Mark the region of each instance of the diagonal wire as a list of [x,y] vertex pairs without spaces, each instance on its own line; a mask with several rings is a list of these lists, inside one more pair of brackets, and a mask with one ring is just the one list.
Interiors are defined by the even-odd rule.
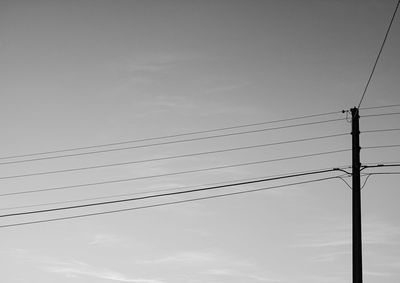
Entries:
[[[79,150],[83,150],[104,147],[111,146],[115,146],[133,143],[146,142],[151,141],[195,135],[237,129],[254,126],[257,126],[297,120],[301,119],[325,116],[336,114],[340,114],[342,112],[336,111],[335,112],[331,112],[315,114],[277,120],[263,122],[218,128],[208,130],[188,132],[176,134],[154,137],[130,140],[119,142],[110,143],[87,146],[75,147],[71,148],[40,152],[24,154],[0,157],[0,159],[8,159],[25,157],[29,157],[41,155],[59,153]],[[305,123],[292,125],[259,130],[260,131],[274,130],[313,124],[326,123],[322,121],[317,122]],[[225,135],[219,135],[207,137],[189,139],[185,141],[190,141],[233,135],[236,133]],[[184,142],[184,141],[170,141],[171,142],[157,143],[148,146],[152,146],[175,143]],[[237,132],[237,134],[245,134],[254,132],[258,132],[256,131]],[[333,120],[328,120],[325,122],[333,122]],[[145,145],[137,147],[147,147]],[[105,151],[97,151],[100,152],[107,152]],[[114,151],[119,149],[113,149]],[[83,155],[84,153],[79,154]]]
[[362,147],[362,149],[374,149],[387,148],[391,148],[400,147],[400,144],[394,144],[390,145],[384,145],[370,146]]
[[[41,189],[34,189],[23,191],[16,192],[12,192],[0,194],[0,197],[17,195],[26,194],[37,193],[51,191],[55,191],[69,189],[73,189],[77,188],[93,186],[100,185],[116,183],[134,181],[138,179],[134,178],[128,178],[130,179],[125,179],[111,180],[99,182],[91,183],[80,184],[65,186],[53,187]],[[182,172],[176,172],[175,176],[176,175],[181,174],[191,173],[193,172],[184,171],[180,171]],[[292,173],[295,174],[306,173],[310,171],[299,171],[301,172]],[[279,175],[269,176],[268,178],[283,176],[280,173]],[[161,177],[165,176],[165,174],[163,175],[154,175],[150,177]],[[351,168],[351,166],[343,166],[342,169],[347,169]],[[324,169],[320,169],[321,171],[330,169],[331,168],[326,168]],[[339,168],[335,168],[335,170],[341,169]],[[314,170],[317,171],[319,170]]]
[[343,176],[338,176],[336,177],[343,181],[346,185],[348,187],[352,190],[351,184],[350,186],[344,178],[350,177],[352,175],[350,174],[346,174]]
[[367,174],[367,176],[364,181],[364,182],[361,187],[360,190],[362,190],[365,186],[366,185],[368,180],[372,175],[371,174]]
[[[83,167],[66,169],[50,171],[43,173],[50,174],[68,172],[78,171],[111,167],[126,165],[144,163],[148,162],[161,161],[189,157],[228,152],[250,149],[280,145],[287,144],[309,141],[318,140],[348,135],[348,133],[337,134],[329,135],[307,138],[291,140],[272,143],[262,144],[247,146],[224,149],[194,153],[156,158],[140,160],[131,161],[115,163],[98,165]],[[25,174],[21,177],[32,176],[29,174]],[[44,175],[40,171],[39,173],[31,173],[37,175],[35,174]],[[21,160],[16,162],[22,162]],[[1,165],[6,163],[0,163]],[[27,161],[32,161],[31,159]],[[14,161],[10,163],[15,163]]]
[[[9,161],[1,162],[0,165],[12,164],[44,160],[56,159],[61,158],[72,157],[110,152],[123,151],[132,149],[145,148],[157,146],[189,142],[203,140],[225,137],[255,133],[263,132],[267,131],[278,130],[289,128],[319,124],[334,122],[339,121],[344,119],[340,118],[338,119],[334,119],[312,122],[284,126],[269,128],[258,129],[239,132],[230,133],[201,137],[179,140],[162,142],[140,145],[118,148],[98,150],[85,152],[66,154],[61,155],[44,157],[34,158],[22,160]],[[12,157],[4,157],[0,159],[7,159],[22,156],[14,156]],[[24,155],[25,157],[28,155]]]
[[400,167],[400,162],[384,162],[380,163],[367,163],[363,164],[363,168],[367,169],[368,168],[374,168],[391,167]]
[[400,172],[372,172],[374,173],[369,173],[367,174],[374,175],[396,175],[400,174]]
[[[229,183],[236,183],[255,180],[260,179],[267,179],[289,175],[289,173],[285,174],[280,174],[267,176],[263,176],[250,178],[239,179],[222,182],[218,182],[203,184],[188,186],[184,186],[168,188],[161,189],[147,190],[138,191],[130,193],[118,194],[103,196],[80,199],[61,201],[50,202],[44,203],[6,207],[0,208],[0,210],[12,210],[24,208],[40,207],[42,206],[57,205],[73,203],[77,203],[87,201],[92,201],[108,199],[127,197],[131,197],[137,195],[142,195],[172,191],[181,190],[186,190],[194,188],[208,187],[212,186],[223,185]],[[311,172],[328,170],[333,168],[322,168],[318,169],[304,171],[299,171],[291,173],[291,175],[296,174],[301,174]],[[343,169],[350,168],[350,166],[342,166]],[[340,169],[338,168],[334,168],[334,172]],[[349,175],[348,173],[343,175],[344,177]]]
[[107,201],[90,203],[86,204],[76,205],[45,209],[13,213],[5,214],[0,215],[0,218],[12,217],[17,216],[51,212],[69,210],[74,209],[108,205],[111,204],[136,201],[156,198],[173,196],[201,192],[214,190],[218,189],[252,184],[270,181],[273,181],[285,179],[312,175],[326,173],[335,171],[333,169],[297,174],[283,176],[271,178],[261,179],[227,184],[208,187],[187,190],[174,192],[170,192],[150,195],[138,197]]
[[364,115],[360,116],[360,118],[371,117],[389,116],[395,115],[399,115],[400,113],[400,112],[392,112],[390,113],[386,113],[376,114],[372,114]]
[[368,180],[371,176],[378,175],[400,175],[400,172],[374,172],[372,173],[368,173],[364,174],[367,175],[367,176],[361,188],[362,189],[364,188]]
[[205,172],[210,171],[222,169],[259,164],[276,161],[307,157],[323,155],[342,152],[350,151],[350,148],[345,150],[340,150],[334,151],[315,154],[291,157],[271,160],[260,161],[221,166],[198,169],[183,171],[162,174],[121,179],[113,180],[109,180],[98,182],[80,184],[64,186],[53,187],[41,189],[30,190],[15,192],[4,193],[0,194],[0,197],[3,196],[19,195],[24,194],[52,191],[69,189],[101,185],[119,183],[147,179],[171,176],[201,172]]
[[[184,171],[184,173],[190,173],[194,172],[207,171],[219,169],[230,168],[251,165],[267,163],[288,160],[317,156],[338,153],[343,152],[350,151],[350,149],[342,149],[340,150],[328,151],[309,154],[303,155],[299,155],[281,158],[250,162],[209,168]],[[66,169],[50,171],[30,173],[26,174],[13,175],[0,177],[0,180],[11,179],[26,177],[38,176],[54,174],[70,172],[101,168],[115,166],[131,164],[141,162],[146,162],[150,161],[161,160],[160,157],[159,159],[147,160],[128,162],[122,163],[101,165],[86,167]],[[166,174],[150,176],[140,177],[134,178],[137,179],[154,178],[154,177],[175,175],[179,173],[168,173]],[[182,172],[178,174],[183,174]]]
[[358,109],[363,110],[377,109],[388,108],[399,107],[400,105],[400,104],[394,104],[390,105],[377,106],[367,107],[362,107]]
[[367,130],[360,132],[360,134],[367,133],[383,132],[399,131],[400,131],[400,128],[393,128],[389,129],[379,129]]
[[382,43],[379,51],[374,64],[371,72],[365,87],[361,98],[357,108],[360,108],[361,104],[362,103],[369,85],[372,78],[378,62],[389,34],[391,28],[398,9],[400,2],[400,0],[398,0],[396,6],[389,24],[386,31],[385,36]]
[[287,184],[255,189],[246,190],[209,196],[176,201],[171,202],[167,202],[149,205],[135,207],[122,209],[112,210],[92,213],[82,214],[71,216],[52,218],[41,220],[21,222],[14,223],[10,224],[0,225],[0,228],[14,227],[19,226],[59,221],[82,218],[87,217],[104,215],[144,209],[151,208],[166,206],[185,203],[198,201],[218,198],[236,195],[238,195],[278,188],[287,187],[296,185],[303,184],[318,182],[328,180],[336,179],[338,177],[328,177],[306,181]]

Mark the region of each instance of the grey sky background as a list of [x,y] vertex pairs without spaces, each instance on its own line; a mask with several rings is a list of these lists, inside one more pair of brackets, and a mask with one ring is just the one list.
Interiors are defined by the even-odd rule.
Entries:
[[[0,0],[0,102],[1,157],[190,132],[348,109],[357,105],[396,3],[388,0],[338,1],[333,0],[275,1],[100,1],[10,1]],[[194,203],[67,221],[0,229],[0,260],[4,282],[50,282],[223,283],[227,282],[342,283],[351,281],[351,191],[340,179]],[[4,193],[152,175],[351,148],[351,140],[349,136],[271,147],[77,172],[1,180],[0,193]],[[11,207],[205,184],[349,165],[351,160],[350,151],[316,157],[114,184],[42,193],[0,197],[0,214],[21,210],[4,210]],[[364,278],[367,283],[394,283],[400,280],[400,235],[398,175],[371,177],[363,190]],[[325,124],[164,146],[18,164],[0,165],[4,176],[153,158],[350,132],[350,124],[344,120]],[[362,107],[399,104],[400,46],[400,23],[397,17]],[[158,203],[150,201],[99,208],[0,220],[2,224]],[[400,158],[398,148],[362,150],[362,162],[398,162]],[[400,123],[399,115],[361,118],[361,130],[396,128]],[[362,146],[400,144],[399,132],[361,135]],[[395,109],[361,110],[361,115],[399,111]],[[344,118],[344,113],[305,121]],[[183,196],[161,200],[172,201],[189,198]],[[265,184],[265,186],[282,185],[283,181]],[[290,122],[272,125],[279,126],[294,124]]]

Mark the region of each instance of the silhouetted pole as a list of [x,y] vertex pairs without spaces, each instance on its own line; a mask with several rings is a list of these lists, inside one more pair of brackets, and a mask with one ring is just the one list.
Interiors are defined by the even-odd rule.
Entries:
[[355,107],[351,109],[352,119],[352,240],[353,242],[352,246],[353,263],[353,283],[362,283],[362,248],[361,203],[361,196],[360,173],[361,168],[360,157],[360,146],[359,137],[360,133],[359,128],[359,113],[358,108]]

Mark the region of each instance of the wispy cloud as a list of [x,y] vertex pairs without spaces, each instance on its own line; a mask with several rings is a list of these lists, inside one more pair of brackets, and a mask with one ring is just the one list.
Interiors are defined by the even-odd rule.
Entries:
[[154,97],[153,98],[151,102],[149,102],[150,104],[162,107],[175,108],[194,109],[198,107],[193,100],[190,100],[187,96],[167,95],[158,95]]
[[191,264],[208,263],[217,261],[219,258],[216,254],[204,252],[190,251],[186,252],[182,252],[176,254],[164,257],[157,258],[138,261],[137,263],[146,264],[174,264],[178,263]]
[[341,283],[348,282],[348,278],[344,276],[322,276],[314,275],[304,279],[304,281],[302,279],[302,282],[310,282],[325,283]]
[[371,221],[364,224],[364,232],[365,230],[363,242],[366,244],[377,244],[400,245],[400,227],[384,221],[377,220]]
[[218,252],[212,251],[184,251],[178,252],[163,257],[159,257],[155,258],[136,261],[136,263],[143,264],[148,264],[152,265],[156,264],[165,265],[188,265],[195,266],[203,268],[214,268],[218,267],[240,269],[244,268],[246,269],[251,268],[255,268],[256,265],[248,260],[235,258],[235,257]]
[[113,234],[95,234],[89,243],[89,245],[100,246],[108,246],[117,244],[121,242],[122,241],[121,237],[118,236]]
[[365,275],[367,275],[377,277],[388,277],[393,276],[393,274],[388,272],[381,272],[366,270],[364,268],[363,273]]
[[[378,262],[375,263],[375,268],[378,270],[390,270],[390,274],[389,272],[384,272],[384,274],[388,274],[400,276],[400,255],[392,254],[394,255],[385,255],[380,258]],[[392,252],[397,253],[397,250]],[[372,271],[370,272],[374,272],[376,271]]]
[[251,84],[247,82],[242,82],[244,83],[234,83],[221,85],[210,88],[205,91],[206,94],[214,94],[225,93],[233,91],[244,88],[245,87],[251,86]]
[[157,279],[153,279],[139,278],[125,275],[125,274],[112,270],[106,268],[96,267],[87,263],[74,259],[61,259],[45,255],[38,254],[25,250],[15,250],[13,253],[14,258],[23,261],[31,263],[35,265],[40,269],[47,272],[61,274],[67,277],[74,277],[83,276],[109,280],[120,282],[149,283],[164,283],[164,281]]
[[126,60],[117,67],[115,71],[120,80],[117,86],[115,86],[115,90],[117,93],[122,92],[131,92],[140,88],[143,95],[143,91],[142,87],[146,88],[153,85],[154,82],[161,79],[161,77],[167,74],[173,74],[174,69],[178,67],[183,63],[192,59],[189,55],[175,54],[166,52],[154,53],[144,53]]
[[311,261],[316,262],[331,262],[336,260],[343,256],[349,255],[350,253],[351,252],[340,251],[336,251],[334,252],[330,252],[321,254],[311,259]]
[[256,281],[265,282],[281,282],[283,281],[280,277],[276,276],[270,276],[260,275],[255,273],[245,272],[238,271],[237,269],[211,269],[206,272],[206,274],[219,276],[234,277],[239,277]]
[[186,61],[186,57],[170,53],[153,53],[151,54],[146,54],[139,57],[134,58],[129,65],[127,69],[129,72],[140,73],[152,73],[164,71],[175,66],[180,62]]
[[199,273],[215,279],[225,277],[224,279],[240,278],[246,281],[267,282],[279,282],[283,281],[281,276],[266,272],[264,268],[260,269],[258,265],[250,261],[244,259],[240,259],[217,252],[186,251],[184,252],[179,252],[169,256],[139,261],[136,263],[149,265],[153,266],[162,265],[163,268],[168,267],[183,267],[193,270],[197,269]]
[[[342,225],[338,225],[315,233],[299,235],[299,239],[303,238],[305,242],[295,246],[300,247],[312,247],[316,248],[327,247],[338,247],[347,245],[351,245],[352,241],[351,234],[351,226],[346,227]],[[363,224],[363,245],[399,245],[400,241],[398,240],[400,236],[400,227],[386,222],[384,221],[377,220],[373,221],[365,221]]]
[[79,262],[63,262],[61,265],[60,263],[53,265],[50,264],[47,266],[42,267],[43,270],[54,273],[59,273],[69,277],[72,276],[76,276],[80,275],[102,279],[113,280],[113,281],[122,282],[147,283],[162,283],[162,281],[153,279],[132,278],[115,271],[99,269],[91,266],[87,264]]

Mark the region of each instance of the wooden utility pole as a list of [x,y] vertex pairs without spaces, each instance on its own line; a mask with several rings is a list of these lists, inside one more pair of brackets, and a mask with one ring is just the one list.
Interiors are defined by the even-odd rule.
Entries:
[[359,137],[360,133],[359,128],[359,109],[355,107],[351,109],[352,123],[352,243],[352,254],[353,276],[353,283],[362,283],[362,237],[361,214],[361,190],[360,173],[361,169],[360,156],[360,146]]

